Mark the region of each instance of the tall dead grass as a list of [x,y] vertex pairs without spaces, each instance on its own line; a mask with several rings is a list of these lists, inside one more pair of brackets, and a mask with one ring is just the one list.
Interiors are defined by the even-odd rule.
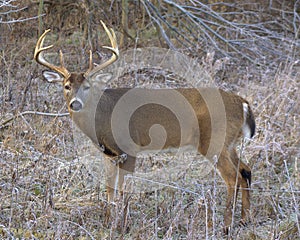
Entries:
[[[35,31],[28,31],[38,27],[26,25],[26,38],[20,36],[24,25],[20,24],[14,26],[14,36],[5,27],[5,38],[1,35],[1,44],[0,60],[1,64],[0,75],[0,123],[12,119],[0,127],[0,239],[226,239],[222,232],[224,204],[226,193],[226,186],[214,170],[200,180],[198,171],[191,167],[175,181],[164,182],[143,178],[128,178],[126,184],[127,192],[112,204],[106,202],[103,170],[103,156],[90,147],[90,143],[84,137],[76,138],[69,117],[47,116],[32,114],[19,114],[27,110],[60,114],[66,112],[61,86],[44,82],[41,78],[41,69],[31,60],[35,42]],[[299,93],[299,57],[295,51],[295,56],[289,56],[289,62],[278,64],[277,69],[251,65],[247,68],[240,65],[232,64],[225,59],[215,60],[216,56],[201,60],[203,66],[216,80],[217,85],[228,90],[233,90],[249,100],[256,116],[257,132],[254,138],[240,147],[243,160],[249,163],[253,172],[253,182],[251,190],[251,221],[246,227],[238,227],[240,208],[239,198],[231,239],[300,239],[299,214],[300,190],[299,158],[300,154]],[[75,32],[65,41],[58,41],[58,46],[65,50],[67,63],[76,70],[83,68],[86,63],[85,49],[81,33]],[[134,192],[137,184],[154,187],[152,192]],[[50,38],[53,44],[58,37],[54,34]],[[37,6],[32,4],[28,11]],[[54,56],[50,56],[54,61],[58,59]],[[53,6],[53,12],[59,11]]]
[[[90,151],[89,142],[84,146],[74,138],[71,120],[67,117],[55,117],[32,115],[24,115],[16,118],[1,128],[0,187],[0,233],[3,239],[158,239],[220,239],[225,238],[222,233],[224,202],[226,191],[226,186],[214,171],[205,177],[198,180],[197,171],[190,169],[175,182],[162,182],[139,178],[128,178],[127,185],[128,191],[113,204],[107,204],[105,194],[103,171],[99,171],[103,159],[95,152],[91,151],[91,156],[82,158],[82,148],[87,147]],[[299,75],[294,65],[280,65],[275,75],[257,72],[258,79],[242,79],[242,83],[237,82],[231,83],[237,91],[251,99],[257,122],[257,132],[254,138],[241,149],[243,160],[249,163],[253,171],[251,223],[244,227],[237,227],[237,221],[240,210],[240,200],[237,205],[235,227],[231,235],[233,239],[299,239],[299,200],[300,196],[299,161]],[[47,84],[40,79],[31,64],[27,64],[22,72],[32,72],[36,74],[30,82],[23,105],[4,105],[1,112],[1,121],[20,109],[46,110],[52,112],[64,112],[65,108],[61,94],[61,87]],[[13,96],[11,103],[22,98],[15,93],[28,85],[21,72],[9,79],[5,76],[4,84],[9,82]],[[156,190],[149,193],[134,193],[135,184],[154,185]],[[92,168],[85,162],[93,161]]]

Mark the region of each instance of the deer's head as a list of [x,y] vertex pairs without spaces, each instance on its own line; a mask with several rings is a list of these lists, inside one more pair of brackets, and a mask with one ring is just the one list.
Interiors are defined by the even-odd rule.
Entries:
[[48,82],[62,82],[64,89],[64,95],[66,99],[68,105],[68,109],[71,115],[74,112],[79,112],[84,106],[85,100],[88,94],[90,89],[95,82],[103,81],[104,83],[107,79],[107,75],[99,73],[99,71],[105,68],[117,60],[119,56],[119,52],[116,37],[113,29],[108,29],[105,24],[101,21],[102,24],[109,38],[111,43],[111,47],[103,46],[103,48],[109,49],[112,53],[111,58],[107,61],[99,65],[93,64],[92,50],[90,51],[89,66],[88,70],[85,72],[70,72],[65,68],[64,63],[63,54],[60,50],[60,66],[56,66],[46,61],[43,55],[43,52],[53,47],[53,45],[48,46],[44,47],[43,45],[46,35],[51,29],[46,30],[40,37],[37,42],[35,49],[34,55],[34,59],[40,64],[48,68],[53,71],[44,70],[43,75]]

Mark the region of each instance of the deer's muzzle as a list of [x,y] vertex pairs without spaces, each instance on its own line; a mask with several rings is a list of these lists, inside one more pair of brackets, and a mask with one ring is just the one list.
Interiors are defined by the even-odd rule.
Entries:
[[76,112],[80,111],[83,107],[83,103],[80,99],[76,98],[75,98],[71,100],[69,106],[69,107],[72,111]]

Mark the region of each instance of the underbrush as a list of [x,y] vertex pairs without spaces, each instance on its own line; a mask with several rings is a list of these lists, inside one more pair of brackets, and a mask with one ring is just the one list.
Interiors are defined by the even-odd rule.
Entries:
[[[226,186],[213,169],[203,176],[192,168],[187,168],[186,173],[173,182],[160,182],[155,179],[128,177],[126,184],[126,192],[113,203],[106,203],[103,169],[103,156],[91,147],[91,143],[82,136],[78,139],[68,116],[42,116],[34,114],[21,115],[17,113],[29,110],[57,113],[62,113],[66,111],[60,85],[52,85],[39,79],[40,73],[35,64],[29,63],[22,66],[22,70],[12,76],[10,68],[3,75],[1,122],[13,116],[18,116],[1,126],[0,185],[0,236],[4,239],[218,239],[227,238],[223,234],[223,213],[225,206]],[[300,239],[299,214],[300,191],[299,158],[300,127],[299,122],[299,74],[295,66],[284,64],[277,69],[276,75],[256,70],[240,79],[230,83],[218,83],[222,88],[232,89],[249,99],[256,117],[257,131],[254,138],[240,147],[242,159],[252,167],[253,181],[251,191],[251,221],[246,227],[238,227],[238,220],[240,216],[240,198],[238,202],[235,217],[235,226],[231,233],[232,239]],[[152,186],[152,191],[135,191],[139,185]],[[206,71],[213,71],[212,66],[206,65]],[[10,56],[4,55],[7,62],[11,61]],[[20,89],[26,90],[19,94]]]

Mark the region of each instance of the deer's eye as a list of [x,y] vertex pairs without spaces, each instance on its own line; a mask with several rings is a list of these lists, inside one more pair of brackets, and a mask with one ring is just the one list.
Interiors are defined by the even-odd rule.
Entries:
[[83,85],[83,90],[89,90],[90,88],[90,86],[88,85],[84,86]]
[[84,91],[89,90],[90,89],[90,85],[87,81],[85,82],[81,85],[81,86]]
[[71,90],[71,86],[70,85],[66,85],[64,86],[65,90],[69,90],[67,91]]

